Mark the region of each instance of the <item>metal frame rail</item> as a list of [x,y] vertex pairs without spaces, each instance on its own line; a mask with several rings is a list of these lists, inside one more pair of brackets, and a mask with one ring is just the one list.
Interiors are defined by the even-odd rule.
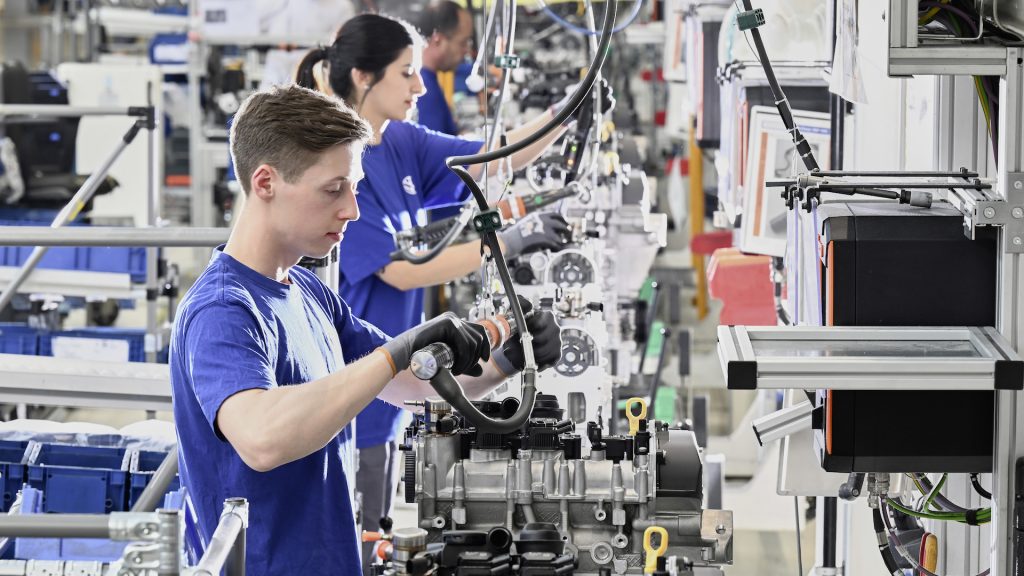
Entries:
[[114,512],[109,515],[97,514],[40,514],[0,516],[0,538],[24,537],[39,538],[94,538],[130,542],[124,551],[117,576],[139,576],[150,574],[161,576],[218,576],[223,569],[226,576],[245,576],[246,535],[248,524],[248,502],[242,498],[231,498],[225,501],[220,520],[203,556],[194,567],[183,566],[182,544],[184,525],[183,518],[179,510],[160,509],[153,512]]

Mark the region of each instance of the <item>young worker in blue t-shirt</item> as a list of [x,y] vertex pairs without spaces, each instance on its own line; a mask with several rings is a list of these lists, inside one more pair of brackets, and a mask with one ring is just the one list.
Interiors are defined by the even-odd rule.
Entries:
[[[481,152],[484,143],[440,134],[404,120],[425,90],[420,75],[423,39],[406,23],[380,15],[363,14],[344,23],[331,46],[311,51],[298,67],[297,83],[310,88],[319,87],[344,100],[369,122],[374,131],[362,160],[365,177],[360,186],[361,220],[348,228],[349,241],[340,245],[341,295],[353,307],[353,312],[389,334],[397,334],[422,321],[424,288],[466,276],[481,267],[478,243],[452,245],[431,261],[422,265],[390,260],[396,232],[427,224],[426,210],[462,203],[468,194],[458,177],[445,166],[446,157]],[[375,531],[379,517],[387,515],[397,479],[386,472],[394,469],[395,439],[401,421],[398,409],[376,401],[358,419],[356,429],[361,464],[359,489],[364,500],[363,528]],[[535,213],[523,218],[500,236],[506,258],[541,249],[558,250],[564,246],[569,227],[559,214]],[[558,129],[511,157],[513,168],[519,169],[538,157],[565,129]],[[558,105],[525,125],[507,132],[507,142],[518,142],[552,119]],[[322,82],[317,79],[316,64],[327,70]],[[478,178],[483,166],[472,166],[469,172]],[[491,172],[497,172],[499,162],[491,162]]]
[[[230,148],[246,199],[227,244],[215,250],[209,265],[182,300],[171,341],[170,366],[181,475],[205,542],[213,535],[225,498],[244,497],[250,506],[246,553],[247,574],[258,576],[289,574],[358,576],[361,572],[351,490],[352,419],[375,397],[399,405],[434,393],[407,370],[412,352],[432,342],[445,342],[455,353],[454,373],[477,376],[460,378],[469,397],[478,397],[504,378],[487,360],[489,344],[481,326],[444,315],[390,338],[356,314],[313,274],[294,265],[304,256],[322,257],[329,253],[360,214],[355,195],[362,173],[359,160],[371,128],[342,102],[293,85],[255,93],[242,104],[231,127]],[[542,344],[534,347],[540,367],[553,364],[559,353],[558,329],[549,313],[541,313],[528,322]],[[523,348],[514,338],[498,349],[520,367]]]

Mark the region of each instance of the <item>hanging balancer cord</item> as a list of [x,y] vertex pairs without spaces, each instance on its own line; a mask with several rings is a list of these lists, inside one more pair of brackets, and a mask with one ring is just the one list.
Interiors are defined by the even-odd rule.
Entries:
[[[519,331],[525,359],[525,364],[522,374],[522,402],[514,415],[504,420],[496,420],[481,413],[465,395],[464,391],[447,368],[440,369],[430,380],[432,387],[471,423],[479,429],[487,431],[504,432],[515,431],[525,424],[532,413],[536,397],[536,376],[537,368],[532,346],[532,339],[494,228],[480,229],[482,243],[489,248],[508,298]],[[445,164],[459,176],[475,198],[482,213],[478,217],[482,222],[492,211],[485,196],[477,183],[463,166],[475,165],[505,158],[533,144],[558,127],[575,111],[589,94],[606,59],[617,13],[617,2],[609,1],[606,5],[604,24],[598,50],[587,74],[566,106],[536,132],[519,141],[494,150],[474,155],[449,157]]]

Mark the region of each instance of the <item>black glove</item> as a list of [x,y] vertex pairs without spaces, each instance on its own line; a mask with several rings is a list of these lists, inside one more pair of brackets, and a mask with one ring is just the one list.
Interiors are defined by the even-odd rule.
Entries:
[[568,224],[560,214],[547,212],[549,213],[532,213],[519,220],[510,229],[500,232],[499,236],[505,245],[503,254],[506,259],[514,258],[521,255],[542,250],[548,250],[557,251],[563,248],[571,236]]
[[482,369],[479,365],[480,360],[488,361],[490,354],[490,345],[483,327],[477,324],[461,320],[453,312],[447,312],[418,326],[400,334],[381,347],[389,356],[396,374],[409,367],[412,354],[432,343],[444,343],[452,350],[454,358],[452,373],[456,375],[463,374],[478,376],[482,374]]
[[[532,341],[535,359],[539,371],[545,370],[555,365],[561,359],[562,344],[560,336],[560,329],[553,314],[549,311],[538,311],[526,320],[527,326],[533,339]],[[522,370],[525,366],[525,357],[520,337],[517,333],[499,348],[493,351],[494,362],[500,371],[507,375],[513,374]],[[526,299],[518,297],[525,316],[532,308],[532,304]]]

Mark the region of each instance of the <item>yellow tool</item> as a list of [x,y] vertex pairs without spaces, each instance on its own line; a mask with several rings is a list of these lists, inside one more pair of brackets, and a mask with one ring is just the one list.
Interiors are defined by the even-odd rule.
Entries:
[[[648,408],[647,403],[643,398],[637,397],[633,397],[626,401],[626,416],[629,422],[629,435],[634,437],[639,428],[639,421],[646,418]],[[638,414],[633,413],[633,405],[640,404],[640,410]]]
[[937,537],[931,533],[926,533],[921,542],[920,549],[919,561],[924,569],[934,572],[937,567],[937,562],[938,548]]
[[[646,560],[644,568],[644,574],[653,574],[657,569],[657,560],[666,552],[668,545],[668,535],[665,528],[657,526],[650,526],[644,531],[643,546],[646,556]],[[654,534],[660,535],[658,549],[652,547],[651,541]]]

